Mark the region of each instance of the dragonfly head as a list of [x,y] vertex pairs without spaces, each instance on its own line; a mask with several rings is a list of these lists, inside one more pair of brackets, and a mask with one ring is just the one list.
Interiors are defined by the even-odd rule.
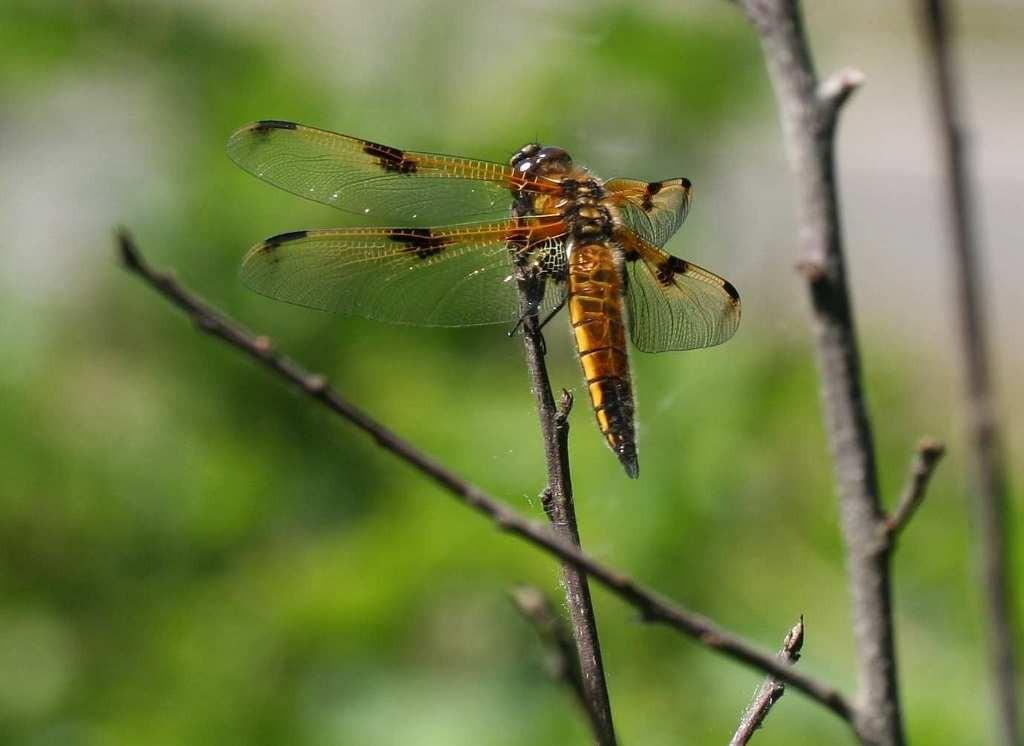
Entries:
[[556,179],[567,176],[573,169],[572,160],[568,152],[561,148],[553,146],[542,146],[538,143],[531,143],[524,146],[514,154],[510,161],[510,165],[521,175],[533,177],[543,177]]

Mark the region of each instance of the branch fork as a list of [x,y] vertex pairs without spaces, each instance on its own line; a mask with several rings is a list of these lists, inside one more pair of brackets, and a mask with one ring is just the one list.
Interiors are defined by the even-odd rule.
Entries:
[[817,87],[817,99],[824,123],[829,131],[833,130],[840,110],[850,97],[865,81],[865,77],[862,72],[854,68],[844,68],[832,74]]
[[931,438],[924,438],[918,443],[907,481],[896,507],[883,523],[883,538],[889,551],[893,548],[896,541],[924,500],[927,486],[935,469],[945,452],[945,445]]
[[737,0],[758,34],[777,102],[788,160],[794,178],[801,250],[800,271],[806,281],[811,304],[811,328],[814,341],[825,424],[834,464],[840,519],[850,586],[857,673],[857,692],[849,719],[863,746],[902,746],[905,742],[899,694],[891,588],[891,535],[881,502],[872,431],[861,381],[860,355],[851,300],[847,285],[834,153],[834,140],[839,112],[865,78],[855,69],[842,69],[822,82],[815,71],[798,0]]

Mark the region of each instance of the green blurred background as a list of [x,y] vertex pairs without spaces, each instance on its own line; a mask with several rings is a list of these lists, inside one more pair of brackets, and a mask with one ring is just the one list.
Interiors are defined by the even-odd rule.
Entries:
[[[669,249],[732,278],[744,296],[744,321],[734,341],[711,351],[635,357],[643,476],[628,481],[582,405],[572,419],[574,479],[584,543],[595,555],[773,649],[801,613],[808,622],[803,669],[852,688],[851,627],[833,490],[795,256],[792,193],[756,40],[736,10],[720,0],[668,3],[437,2],[6,0],[0,5],[0,208],[5,266],[0,278],[0,742],[7,744],[584,744],[589,736],[566,693],[546,677],[537,637],[509,603],[505,589],[523,581],[557,591],[556,565],[456,504],[432,485],[229,349],[195,333],[179,313],[118,268],[111,249],[114,224],[129,226],[150,258],[332,380],[345,395],[460,473],[536,517],[543,456],[519,344],[497,328],[418,330],[330,316],[270,301],[241,289],[236,270],[244,249],[274,232],[345,224],[345,215],[274,190],[233,167],[223,152],[230,131],[255,118],[291,119],[404,147],[501,160],[533,138],[563,146],[602,175],[657,179],[686,174],[697,184],[694,212]],[[812,10],[809,22],[821,68],[854,63],[869,77],[844,119],[839,150],[852,275],[884,491],[890,504],[901,486],[913,443],[926,432],[951,444],[928,501],[900,544],[895,567],[896,611],[908,729],[916,743],[984,743],[991,734],[964,462],[950,282],[925,76],[909,6],[877,1]],[[1007,94],[1022,76],[1020,6],[964,2],[963,52],[975,139],[1000,400],[1005,411],[1012,475],[1020,482],[1024,363],[1015,336],[1024,192],[1020,100]],[[664,629],[643,625],[631,609],[598,588],[596,600],[616,722],[623,744],[724,744],[760,677]],[[839,720],[793,693],[777,707],[757,744],[849,743]],[[584,391],[561,319],[548,332],[553,383]]]

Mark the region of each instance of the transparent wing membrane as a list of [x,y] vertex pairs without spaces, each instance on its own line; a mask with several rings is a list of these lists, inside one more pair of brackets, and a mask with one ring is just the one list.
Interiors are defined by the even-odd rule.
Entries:
[[481,160],[403,150],[352,137],[289,122],[269,120],[249,124],[232,134],[227,145],[228,154],[238,165],[263,180],[299,196],[366,217],[380,223],[419,226],[457,222],[494,220],[509,216],[511,201],[510,188],[514,186],[540,191],[557,189],[557,183],[534,181],[515,174],[510,166]]
[[714,346],[725,342],[736,332],[741,316],[741,304],[737,291],[728,281],[694,264],[671,255],[635,236],[620,235],[627,255],[627,298],[631,336],[635,347],[645,352],[684,350]]
[[461,326],[513,322],[521,316],[513,257],[534,267],[546,281],[546,294],[539,311],[554,309],[565,295],[563,225],[556,219],[543,226],[526,228],[511,221],[437,229],[411,228],[365,228],[304,231],[271,238],[251,249],[243,262],[242,279],[250,287],[267,296],[313,308],[390,322],[426,326]]

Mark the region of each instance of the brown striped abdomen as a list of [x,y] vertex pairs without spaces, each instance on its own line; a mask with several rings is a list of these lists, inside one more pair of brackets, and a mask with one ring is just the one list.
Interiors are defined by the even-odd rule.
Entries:
[[630,476],[636,478],[638,473],[634,425],[634,405],[627,354],[623,300],[623,281],[615,250],[601,242],[573,247],[570,253],[568,278],[569,284],[569,313],[578,352],[600,430]]

